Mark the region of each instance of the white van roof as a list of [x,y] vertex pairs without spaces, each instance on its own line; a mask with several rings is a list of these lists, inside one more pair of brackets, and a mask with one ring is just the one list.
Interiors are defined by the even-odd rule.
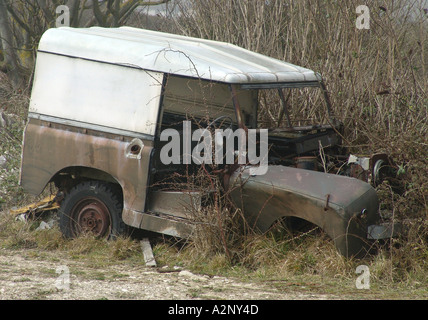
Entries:
[[311,70],[253,52],[228,43],[183,36],[129,27],[111,28],[92,27],[88,28],[78,28],[62,27],[50,29],[44,33],[39,44],[39,51],[120,65],[125,65],[152,71],[235,84],[264,83],[312,82],[321,80],[320,75]]

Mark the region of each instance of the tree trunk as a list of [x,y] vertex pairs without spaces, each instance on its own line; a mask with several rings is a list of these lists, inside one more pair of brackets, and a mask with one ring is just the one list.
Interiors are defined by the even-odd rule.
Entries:
[[0,0],[0,39],[2,46],[3,50],[4,62],[4,67],[15,90],[22,84],[21,71],[22,69],[20,65],[18,57],[13,45],[13,36],[12,31],[10,26],[10,22],[6,5],[5,0]]

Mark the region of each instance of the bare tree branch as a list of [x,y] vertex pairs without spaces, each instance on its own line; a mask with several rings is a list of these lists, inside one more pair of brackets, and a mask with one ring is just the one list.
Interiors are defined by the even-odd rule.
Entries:
[[37,1],[45,16],[48,21],[53,21],[55,19],[54,16],[51,11],[48,7],[47,2],[46,0],[39,0]]
[[20,84],[20,78],[22,69],[18,62],[19,60],[17,56],[17,53],[14,48],[13,41],[12,32],[8,15],[7,6],[4,0],[0,0],[0,40],[2,44],[4,60],[4,68],[7,70],[14,88],[18,87]]
[[86,27],[94,25],[98,25],[104,27],[117,27],[126,23],[132,13],[140,6],[156,5],[168,2],[169,0],[148,1],[136,0],[106,0],[102,1],[94,0],[69,0],[65,1],[53,0],[0,0],[0,39],[2,60],[0,68],[8,72],[14,85],[18,85],[19,81],[23,80],[33,65],[36,45],[44,31],[50,27],[54,27],[57,15],[56,8],[60,5],[67,5],[69,9],[71,27]]

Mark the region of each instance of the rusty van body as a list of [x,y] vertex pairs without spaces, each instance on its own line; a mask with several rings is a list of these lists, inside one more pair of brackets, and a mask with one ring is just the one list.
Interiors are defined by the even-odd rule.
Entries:
[[[163,163],[159,153],[166,142],[159,139],[162,130],[174,128],[181,136],[183,121],[189,119],[201,126],[221,126],[222,120],[228,120],[230,128],[257,129],[262,128],[260,109],[262,91],[271,91],[279,97],[280,117],[275,128],[269,127],[269,165],[266,173],[257,175],[251,174],[249,165],[220,166],[225,189],[229,190],[232,201],[242,209],[250,225],[261,232],[266,232],[276,222],[286,217],[293,217],[308,221],[322,228],[333,240],[339,252],[346,256],[361,255],[370,236],[369,230],[379,221],[377,194],[369,181],[352,177],[353,167],[363,168],[359,160],[349,163],[341,145],[342,126],[332,115],[326,90],[320,75],[310,70],[248,51],[230,44],[125,27],[109,29],[95,27],[86,29],[61,28],[48,30],[40,40],[27,124],[24,134],[20,182],[26,192],[39,195],[51,181],[57,186],[61,200],[60,227],[65,236],[74,237],[89,230],[102,237],[123,233],[129,226],[177,237],[190,237],[194,226],[182,204],[189,204],[187,193],[168,187],[172,177],[181,172],[196,172],[181,163]],[[325,105],[324,124],[293,124],[287,106],[289,91],[318,89]],[[368,166],[360,171],[374,178],[379,177],[379,161],[388,161],[382,156],[378,159],[367,159]],[[191,198],[200,205],[200,190],[193,189]],[[329,170],[320,170],[322,162],[329,158]]]

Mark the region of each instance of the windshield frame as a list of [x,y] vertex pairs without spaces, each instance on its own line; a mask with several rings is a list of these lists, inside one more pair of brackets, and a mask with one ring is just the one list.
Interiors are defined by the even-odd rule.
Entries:
[[[322,92],[326,107],[329,125],[333,127],[341,126],[335,117],[332,111],[332,107],[328,92],[325,85],[323,81],[320,81],[293,82],[285,82],[263,83],[246,83],[240,85],[240,89],[245,90],[256,90],[277,89],[284,112],[284,114],[286,117],[288,125],[288,129],[293,129],[289,115],[287,107],[287,101],[285,97],[282,89],[291,88],[308,88],[306,87],[319,88]],[[237,114],[239,114],[239,108],[240,110],[238,99],[233,99],[233,103],[234,103]],[[234,96],[234,92],[232,90],[232,96]],[[239,118],[238,123],[242,122],[240,120]]]

